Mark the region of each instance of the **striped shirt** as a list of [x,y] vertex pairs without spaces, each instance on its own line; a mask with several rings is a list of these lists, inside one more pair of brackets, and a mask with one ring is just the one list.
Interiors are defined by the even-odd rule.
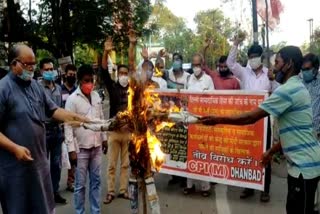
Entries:
[[281,86],[264,102],[260,106],[261,109],[278,118],[281,143],[283,151],[287,159],[288,173],[292,176],[298,178],[301,173],[304,179],[311,179],[320,176],[320,145],[313,132],[312,119],[311,99],[308,91],[297,75],[289,79],[285,84]]
[[320,133],[320,73],[317,77],[317,78],[310,82],[303,82],[310,94],[311,98],[311,102],[313,114],[313,121],[314,131],[315,129],[316,133]]

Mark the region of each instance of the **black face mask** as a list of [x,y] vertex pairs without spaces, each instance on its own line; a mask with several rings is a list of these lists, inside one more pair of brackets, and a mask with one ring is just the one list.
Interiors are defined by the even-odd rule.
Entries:
[[219,73],[221,77],[228,77],[226,76],[230,75],[230,70],[229,69],[221,70],[219,68]]
[[74,76],[68,76],[67,75],[66,80],[69,85],[74,85],[76,81],[76,77]]
[[283,84],[285,76],[285,74],[281,71],[277,71],[275,75],[275,79],[278,83]]
[[284,83],[285,73],[282,71],[285,65],[284,65],[279,69],[281,70],[277,70],[275,74],[275,79],[278,83],[282,84]]

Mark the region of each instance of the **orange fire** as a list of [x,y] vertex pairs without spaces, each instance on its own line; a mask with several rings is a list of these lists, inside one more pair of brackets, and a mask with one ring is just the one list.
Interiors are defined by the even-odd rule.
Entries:
[[[131,79],[130,81],[128,93],[128,106],[127,110],[119,114],[120,118],[123,117],[129,117],[133,124],[135,130],[132,135],[132,140],[134,144],[135,152],[138,154],[142,148],[142,145],[147,141],[151,162],[151,166],[157,171],[159,171],[164,161],[165,154],[161,151],[161,143],[154,133],[152,127],[154,127],[154,131],[158,132],[166,126],[171,127],[175,124],[174,123],[168,122],[163,122],[152,118],[152,113],[159,113],[163,115],[167,115],[171,112],[176,112],[180,111],[180,108],[171,103],[171,104],[166,106],[162,106],[161,100],[158,94],[151,91],[154,87],[146,87],[142,81],[135,79]],[[143,93],[143,96],[139,96],[139,94],[134,93]],[[150,116],[151,111],[151,118],[147,118]],[[142,128],[146,126],[146,129]],[[140,130],[146,130],[142,132]]]

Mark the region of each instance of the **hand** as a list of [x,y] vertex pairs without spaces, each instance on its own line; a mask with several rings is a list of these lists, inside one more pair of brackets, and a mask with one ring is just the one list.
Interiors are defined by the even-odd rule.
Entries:
[[213,42],[212,39],[205,39],[205,41],[203,43],[204,48],[208,48]]
[[268,73],[268,77],[270,81],[274,81],[275,79],[275,75],[273,69],[269,69]]
[[273,155],[270,151],[271,150],[269,150],[265,152],[262,157],[261,164],[264,168],[265,167],[271,162]]
[[200,118],[199,122],[197,122],[205,125],[215,125],[217,124],[216,117],[214,116],[208,116]]
[[238,45],[243,42],[246,38],[247,34],[246,36],[246,32],[243,31],[239,31],[234,40],[234,45]]
[[74,150],[73,152],[69,152],[69,154],[70,160],[75,161],[77,160],[77,154]]
[[161,49],[158,54],[160,57],[165,57],[166,55],[167,54],[165,49]]
[[108,150],[108,141],[103,141],[102,144],[102,150],[104,154],[107,154]]
[[148,58],[148,49],[145,47],[144,47],[141,52],[141,56],[142,56],[144,60],[148,60],[149,56]]
[[108,53],[112,51],[114,47],[113,46],[113,42],[111,37],[109,36],[107,36],[107,37],[104,44],[104,50]]
[[132,29],[128,31],[130,32],[128,34],[129,42],[132,44],[136,44],[137,43],[137,39],[136,32]]
[[25,147],[17,145],[14,151],[14,155],[16,156],[17,160],[22,161],[32,161],[34,160],[31,155],[31,152]]
[[73,152],[69,152],[70,165],[71,164],[73,166],[77,166],[77,154],[74,150]]

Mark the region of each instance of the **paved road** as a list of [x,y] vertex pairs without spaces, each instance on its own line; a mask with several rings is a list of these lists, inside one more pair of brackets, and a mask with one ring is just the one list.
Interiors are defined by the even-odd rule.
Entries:
[[[233,214],[268,214],[272,213],[277,214],[284,214],[285,210],[286,188],[285,169],[283,166],[275,165],[273,172],[271,191],[271,201],[268,203],[261,203],[259,200],[259,195],[257,192],[255,196],[247,200],[243,200],[239,199],[241,188],[222,185],[215,185],[212,189],[212,195],[208,198],[204,198],[198,193],[191,196],[184,196],[179,185],[175,186],[168,186],[167,183],[171,176],[159,174],[155,177],[158,193],[160,198],[162,214]],[[120,199],[116,199],[109,205],[102,205],[102,214],[129,214],[129,202],[126,200]],[[66,180],[66,174],[64,171],[62,181],[61,183],[62,195],[68,199],[68,204],[64,206],[57,206],[57,214],[65,214],[74,213],[72,194],[63,190],[66,188],[65,182]],[[106,193],[105,174],[106,160],[103,163],[103,197]],[[86,213],[89,213],[88,208]]]

